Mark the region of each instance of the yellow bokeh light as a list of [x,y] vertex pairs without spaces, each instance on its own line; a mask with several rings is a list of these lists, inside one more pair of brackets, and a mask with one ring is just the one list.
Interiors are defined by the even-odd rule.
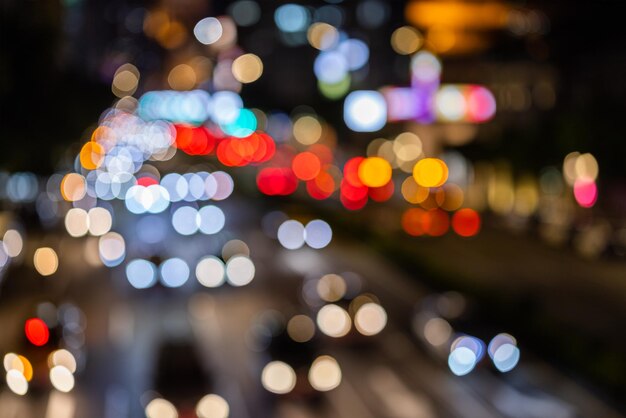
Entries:
[[155,37],[160,28],[170,23],[169,15],[165,11],[160,9],[156,9],[147,12],[144,19],[143,26],[144,31],[147,36]]
[[293,125],[293,134],[296,141],[304,145],[310,145],[319,141],[322,135],[322,126],[316,118],[312,116],[306,115],[298,118]]
[[449,184],[445,184],[442,188],[438,189],[435,195],[435,199],[438,206],[447,211],[454,211],[458,209],[462,206],[464,199],[464,193],[460,186],[450,183]]
[[3,359],[3,364],[6,372],[9,372],[11,370],[16,370],[23,374],[24,370],[24,365],[21,360],[19,355],[12,353],[7,353]]
[[403,132],[397,136],[393,142],[393,150],[397,159],[401,162],[415,161],[421,156],[423,147],[422,142],[418,136],[411,132]]
[[69,370],[72,374],[76,372],[77,365],[75,357],[72,353],[65,349],[60,349],[49,354],[48,360],[48,366],[51,368],[57,366],[62,366]]
[[440,53],[444,53],[452,49],[455,45],[457,41],[457,37],[454,31],[444,26],[439,27],[434,27],[429,30],[427,34],[427,41],[432,49]]
[[308,378],[309,382],[313,388],[319,391],[328,391],[334,389],[341,383],[342,377],[341,369],[337,361],[331,356],[324,355],[315,359],[309,371]]
[[33,376],[33,369],[32,365],[28,359],[24,356],[13,353],[9,353],[4,356],[4,367],[7,373],[11,371],[11,370],[15,370],[22,374],[27,381],[31,380]]
[[33,376],[33,368],[29,360],[25,357],[21,355],[17,355],[23,367],[23,372],[22,372],[27,381],[31,381]]
[[391,180],[392,174],[392,167],[388,161],[380,157],[369,157],[364,159],[359,166],[358,173],[359,178],[363,184],[369,187],[381,187],[387,184]]
[[391,45],[395,52],[402,55],[408,55],[417,51],[423,44],[423,37],[416,29],[410,26],[402,26],[394,31],[391,37]]
[[178,412],[175,406],[170,402],[162,398],[156,398],[151,400],[145,408],[145,414],[147,418],[178,418]]
[[401,192],[404,199],[408,202],[414,204],[419,204],[425,201],[428,197],[430,192],[429,188],[418,185],[413,177],[407,177],[402,184],[401,188]]
[[578,156],[575,161],[574,168],[577,179],[582,179],[588,181],[594,181],[597,179],[599,168],[597,161],[593,155],[589,153],[585,153]]
[[85,178],[81,175],[77,173],[67,173],[63,178],[61,182],[60,189],[61,194],[63,198],[67,201],[76,201],[81,199],[85,196],[86,192],[86,182]]
[[113,93],[118,97],[122,97],[133,94],[137,89],[140,76],[139,70],[134,65],[127,63],[120,66],[115,72],[111,87]]
[[330,304],[322,307],[318,312],[316,320],[318,327],[323,334],[335,338],[339,338],[348,334],[352,326],[352,322],[348,312],[338,305]]
[[245,84],[254,82],[260,78],[263,72],[263,64],[261,60],[257,55],[250,53],[239,56],[232,62],[232,72],[235,79],[240,82]]
[[177,90],[191,90],[195,86],[196,82],[196,75],[194,69],[190,66],[186,64],[179,64],[173,68],[169,73],[168,78],[168,83],[172,89]]
[[347,290],[347,286],[344,279],[340,276],[336,274],[327,274],[320,279],[317,284],[317,292],[321,299],[327,302],[335,302],[343,298]]
[[379,156],[379,151],[383,144],[387,142],[387,140],[383,138],[379,138],[372,140],[368,145],[366,150],[366,154],[368,157],[375,156]]
[[280,394],[285,394],[290,392],[294,389],[296,382],[296,374],[292,367],[285,363],[280,361],[272,361],[265,366],[262,372],[261,379],[262,384],[265,389],[273,393]]
[[104,160],[104,149],[99,143],[90,141],[85,144],[82,148],[79,156],[81,164],[85,169],[89,170],[93,170],[101,166]]
[[173,49],[178,47],[185,43],[188,37],[186,28],[181,22],[175,21],[171,21],[161,26],[158,30],[155,36],[156,40],[166,49]]
[[356,313],[354,321],[356,330],[363,335],[368,336],[372,336],[378,334],[385,328],[387,321],[387,315],[385,310],[379,305],[375,303],[366,303],[360,307]]
[[425,158],[416,163],[413,170],[413,177],[417,183],[419,185],[423,187],[438,187],[444,184],[448,177],[448,168],[444,161],[436,158]]
[[513,212],[520,216],[525,217],[533,215],[537,209],[539,204],[539,187],[537,181],[531,176],[526,176],[521,178],[516,186],[514,196],[514,201]]
[[89,229],[89,220],[88,213],[84,209],[78,208],[71,208],[66,214],[64,223],[67,231],[70,236],[75,237],[80,237],[86,235]]
[[327,23],[319,22],[311,25],[307,32],[307,38],[310,45],[319,50],[324,50],[329,49],[336,45],[339,38],[339,34],[336,28]]
[[196,415],[200,418],[228,418],[230,411],[230,407],[226,400],[220,396],[215,394],[208,394],[201,399],[198,403],[196,407]]
[[578,152],[571,152],[565,156],[563,163],[563,175],[568,185],[572,186],[576,179],[576,162],[581,153]]
[[34,265],[37,272],[43,276],[48,276],[53,274],[57,271],[58,267],[58,257],[56,253],[52,248],[47,247],[43,247],[37,249],[34,254]]

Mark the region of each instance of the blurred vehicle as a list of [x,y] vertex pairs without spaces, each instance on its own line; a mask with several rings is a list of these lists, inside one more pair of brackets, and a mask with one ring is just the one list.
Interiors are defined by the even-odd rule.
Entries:
[[198,400],[211,391],[213,384],[212,376],[208,375],[200,360],[197,350],[192,341],[188,339],[173,339],[164,341],[160,346],[158,351],[154,374],[154,390],[177,407],[180,417],[191,416],[195,417],[195,410]]

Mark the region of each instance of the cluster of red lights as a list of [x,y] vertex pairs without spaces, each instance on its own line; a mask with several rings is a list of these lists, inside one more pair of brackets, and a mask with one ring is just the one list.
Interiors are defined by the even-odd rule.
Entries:
[[478,213],[472,209],[468,208],[461,209],[455,212],[451,219],[447,212],[438,208],[426,210],[421,208],[409,208],[404,213],[401,220],[403,230],[408,234],[414,236],[441,236],[447,233],[451,226],[455,233],[461,236],[466,237],[474,236],[479,232],[481,223],[480,217]]
[[177,148],[190,155],[208,155],[215,153],[218,159],[223,165],[231,167],[239,167],[251,164],[257,164],[269,161],[273,157],[276,148],[274,140],[267,134],[262,132],[254,132],[248,136],[242,138],[226,136],[221,133],[213,132],[205,126],[191,126],[179,124],[175,125],[176,135],[175,144]]
[[179,149],[190,155],[210,155],[214,150],[218,139],[204,126],[195,127],[186,125],[175,125],[176,137],[175,145]]
[[233,167],[240,167],[252,164],[257,164],[269,161],[274,155],[276,148],[274,140],[268,134],[261,132],[255,132],[245,138],[230,137],[226,137],[219,142],[216,153],[219,161],[226,166]]
[[340,200],[344,207],[349,210],[357,210],[363,208],[370,199],[380,203],[388,200],[392,197],[395,189],[394,184],[391,180],[381,187],[369,187],[363,184],[358,174],[359,168],[365,157],[353,157],[346,162],[343,171],[343,179],[340,186]]
[[311,145],[306,151],[296,152],[291,146],[282,146],[277,153],[273,161],[273,166],[261,169],[257,177],[257,185],[260,191],[267,195],[288,195],[294,193],[297,189],[299,182],[304,182],[309,196],[317,200],[323,200],[329,198],[336,189],[336,179],[328,170],[332,166],[333,156],[332,151],[328,146],[321,144]]

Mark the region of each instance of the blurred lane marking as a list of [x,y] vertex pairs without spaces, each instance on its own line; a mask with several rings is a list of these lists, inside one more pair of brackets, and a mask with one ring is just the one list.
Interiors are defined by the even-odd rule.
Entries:
[[316,418],[316,416],[309,412],[303,405],[292,402],[285,402],[278,406],[277,416],[281,418]]
[[50,392],[45,418],[73,418],[75,414],[76,404],[76,400],[74,396],[69,394],[63,393],[54,390]]
[[327,393],[327,396],[340,417],[349,418],[381,418],[379,417],[375,417],[364,405],[364,401],[360,398],[352,385],[344,378],[341,384],[334,390]]
[[441,404],[451,407],[458,416],[465,417],[499,418],[500,414],[493,411],[491,405],[468,390],[467,386],[463,385],[447,374],[447,369],[440,369],[430,364],[424,359],[417,356],[418,352],[414,349],[401,358],[397,352],[397,343],[405,347],[412,343],[405,335],[398,332],[387,338],[379,339],[378,342],[386,356],[402,363],[400,369],[409,372],[419,387],[425,388],[430,395],[438,399]]
[[401,381],[395,373],[387,367],[383,366],[378,366],[370,371],[367,379],[371,390],[376,393],[385,405],[389,415],[395,418],[435,418],[436,416],[428,399],[420,394],[411,392]]

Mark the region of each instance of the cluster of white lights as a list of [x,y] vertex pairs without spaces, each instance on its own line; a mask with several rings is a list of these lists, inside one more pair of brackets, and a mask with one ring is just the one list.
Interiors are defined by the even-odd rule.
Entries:
[[69,235],[73,237],[79,237],[84,236],[88,233],[94,236],[101,236],[109,232],[112,226],[112,218],[111,214],[107,209],[100,207],[94,207],[87,211],[80,208],[72,208],[66,213],[65,220],[65,227]]
[[[327,304],[321,308],[318,312],[316,320],[318,327],[323,334],[335,338],[345,337],[350,331],[352,327],[352,320],[349,313],[339,305],[333,304]],[[379,304],[372,302],[367,302],[359,307],[354,316],[354,326],[359,333],[365,336],[373,336],[378,334],[383,331],[387,323],[387,314],[384,308]]]
[[349,72],[358,70],[364,67],[367,63],[369,59],[369,47],[363,41],[356,39],[347,39],[340,42],[333,48],[325,48],[317,57],[314,63],[314,72],[319,81],[329,84],[335,84],[339,83],[347,77],[349,77]]
[[501,372],[507,372],[515,368],[519,361],[520,355],[520,351],[517,345],[515,338],[508,334],[497,334],[491,341],[486,349],[484,342],[477,338],[469,336],[462,336],[455,339],[451,346],[448,364],[451,371],[458,376],[462,376],[471,372],[482,359],[487,351],[496,368]]
[[172,224],[174,229],[181,235],[192,235],[199,231],[204,234],[208,235],[215,234],[221,231],[225,224],[225,216],[223,211],[219,208],[212,205],[207,205],[198,210],[190,206],[183,206],[175,210],[172,216]]
[[[337,387],[341,383],[342,377],[341,369],[337,361],[333,357],[326,355],[315,358],[309,370],[308,375],[308,383],[316,390],[322,392],[329,391]],[[277,394],[285,394],[289,393],[295,388],[297,381],[297,377],[293,368],[287,363],[280,361],[272,361],[263,368],[261,376],[261,382],[264,388],[268,391]]]
[[[213,288],[221,286],[226,282],[235,287],[245,286],[253,280],[255,275],[255,265],[247,255],[238,254],[228,259],[226,263],[214,256],[208,256],[201,259],[196,265],[195,274],[199,283],[206,287]],[[136,289],[146,289],[155,285],[159,279],[163,286],[173,288],[181,287],[188,281],[190,274],[190,269],[188,264],[180,258],[171,258],[162,262],[158,267],[149,260],[137,259],[130,261],[126,266],[126,276],[129,283]]]
[[226,199],[232,193],[234,184],[230,175],[224,172],[219,171],[212,173],[204,172],[180,174],[172,173],[165,175],[161,180],[160,184],[151,184],[147,186],[136,184],[129,187],[124,197],[126,208],[131,212],[136,214],[149,213],[161,213],[173,202],[186,201],[186,202],[205,201],[210,199],[218,201]]
[[277,237],[280,243],[284,248],[292,250],[300,248],[306,243],[310,248],[319,249],[326,247],[332,241],[332,229],[329,224],[322,220],[317,219],[311,221],[305,226],[301,223],[295,220],[288,220],[282,223],[278,228]]
[[[74,388],[75,382],[74,374],[78,365],[73,354],[67,350],[63,349],[52,351],[48,358],[49,376],[50,382],[54,388],[61,392],[69,392]],[[24,356],[13,353],[7,353],[3,359],[3,363],[6,373],[6,381],[7,385],[12,392],[18,395],[25,395],[28,391],[29,386],[28,382],[33,378],[33,367],[30,361]]]
[[[216,394],[207,394],[198,401],[195,409],[195,413],[198,418],[228,418],[230,411],[229,403],[222,397]],[[178,418],[179,416],[177,409],[170,401],[162,398],[153,398],[146,406],[144,411],[147,418]]]

